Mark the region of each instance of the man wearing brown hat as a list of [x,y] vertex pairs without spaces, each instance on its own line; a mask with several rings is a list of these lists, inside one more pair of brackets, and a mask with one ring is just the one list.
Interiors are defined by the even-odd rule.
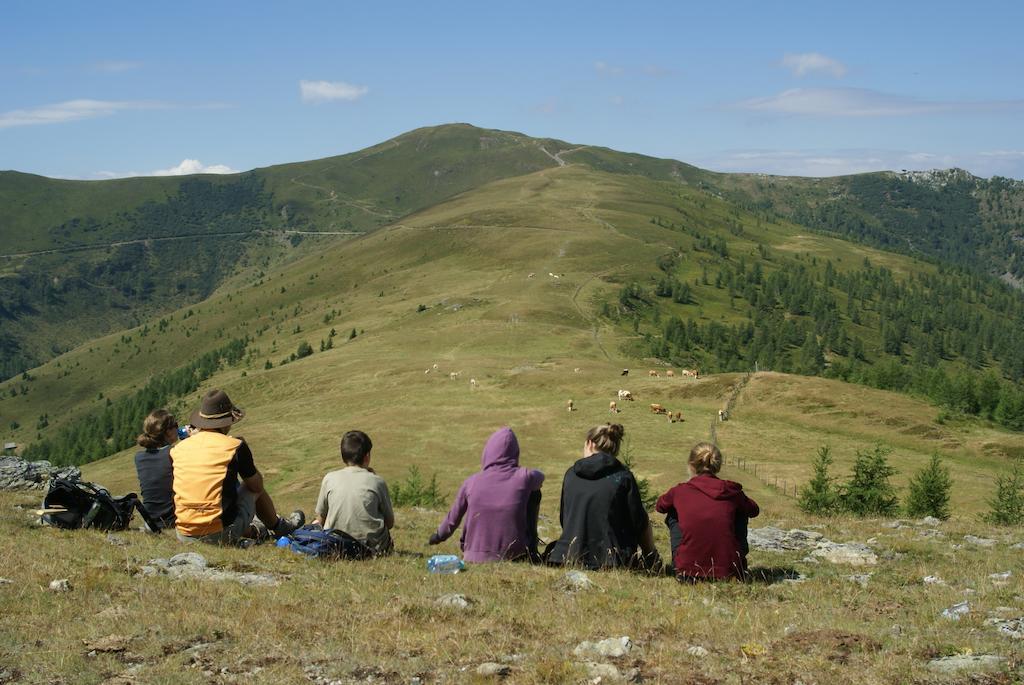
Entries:
[[200,408],[192,414],[190,422],[198,431],[189,438],[178,443],[170,450],[173,472],[176,527],[179,540],[221,544],[235,544],[243,538],[258,537],[260,532],[254,514],[262,524],[279,536],[289,534],[305,522],[303,511],[295,511],[286,518],[279,517],[270,495],[264,490],[262,476],[254,464],[252,453],[243,439],[229,436],[230,427],[245,416],[223,390],[211,390],[202,399]]

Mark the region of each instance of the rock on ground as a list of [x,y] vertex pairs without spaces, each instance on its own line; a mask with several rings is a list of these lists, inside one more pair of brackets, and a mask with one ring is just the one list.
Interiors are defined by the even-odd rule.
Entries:
[[586,641],[582,642],[574,649],[573,654],[578,657],[596,656],[608,658],[618,658],[626,655],[633,651],[634,645],[628,636],[623,636],[616,638],[609,638],[596,642]]
[[48,587],[49,591],[60,593],[70,592],[72,588],[69,579],[56,579],[50,582]]
[[511,668],[507,665],[494,662],[486,662],[480,664],[476,669],[476,674],[485,677],[503,677],[511,673]]
[[858,543],[834,543],[826,540],[810,553],[814,556],[820,557],[834,564],[846,564],[855,566],[876,565],[879,557],[868,546]]
[[159,558],[150,560],[141,570],[143,576],[166,576],[174,578],[191,578],[216,582],[231,581],[247,586],[275,586],[281,584],[277,578],[268,574],[248,573],[222,570],[208,567],[206,559],[201,554],[194,552],[188,552],[175,555],[168,559]]
[[965,535],[963,539],[966,543],[978,546],[987,547],[992,547],[996,545],[997,541],[993,539],[984,538],[972,535]]
[[687,648],[687,653],[692,656],[702,658],[709,656],[709,651],[702,646],[698,645],[694,645]]
[[573,570],[566,573],[561,579],[559,584],[562,589],[568,592],[576,592],[593,589],[594,583],[585,572]]
[[1024,640],[1024,617],[1020,617],[1010,619],[990,618],[985,621],[985,625],[989,625],[995,627],[1000,633],[1013,639]]
[[942,611],[940,616],[952,620],[959,620],[964,615],[970,613],[970,606],[968,602],[964,601],[956,604]]
[[824,536],[820,533],[798,529],[784,530],[771,526],[748,530],[748,543],[751,548],[766,551],[774,551],[778,552],[807,549],[815,546]]
[[752,529],[748,532],[748,542],[751,548],[764,551],[781,552],[787,551],[810,550],[811,557],[820,557],[832,563],[855,565],[876,565],[879,559],[871,548],[861,543],[837,543],[825,538],[821,533],[797,529],[785,530],[769,526],[768,527]]
[[463,594],[447,594],[439,597],[435,600],[436,604],[443,607],[458,609],[466,609],[470,608],[472,601]]
[[931,670],[943,673],[953,673],[966,671],[973,672],[983,672],[1001,670],[1006,662],[1006,658],[995,655],[958,655],[934,659],[928,662],[927,667]]
[[75,480],[80,479],[81,471],[75,467],[54,467],[47,461],[39,461],[29,462],[16,457],[0,457],[0,490],[4,491],[25,490],[42,490],[54,476]]

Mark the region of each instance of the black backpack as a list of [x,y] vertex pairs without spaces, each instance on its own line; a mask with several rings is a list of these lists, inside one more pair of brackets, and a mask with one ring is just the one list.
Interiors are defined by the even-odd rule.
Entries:
[[116,499],[105,489],[92,483],[55,477],[51,481],[43,502],[42,523],[65,529],[94,528],[106,531],[126,529],[130,525],[134,510],[138,510],[151,532],[159,532],[160,524],[149,516],[135,492]]

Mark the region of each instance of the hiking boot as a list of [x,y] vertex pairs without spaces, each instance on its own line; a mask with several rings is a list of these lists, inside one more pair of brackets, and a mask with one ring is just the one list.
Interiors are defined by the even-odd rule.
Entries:
[[277,537],[288,535],[305,524],[305,513],[301,510],[297,510],[285,517],[279,517],[273,532]]
[[254,529],[254,535],[253,539],[256,544],[259,544],[264,542],[271,538],[271,534],[269,529],[262,521],[257,518],[254,518],[250,526]]

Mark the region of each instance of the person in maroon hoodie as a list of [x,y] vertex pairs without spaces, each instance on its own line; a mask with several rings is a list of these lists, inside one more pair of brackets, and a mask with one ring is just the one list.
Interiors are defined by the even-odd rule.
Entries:
[[677,578],[681,581],[708,580],[733,577],[744,579],[747,573],[746,555],[748,550],[746,536],[748,520],[759,515],[759,506],[744,494],[741,484],[716,477],[722,466],[722,455],[716,446],[708,443],[698,443],[691,451],[689,457],[690,479],[673,487],[656,501],[656,511],[667,515],[666,520],[672,540],[672,558]]

